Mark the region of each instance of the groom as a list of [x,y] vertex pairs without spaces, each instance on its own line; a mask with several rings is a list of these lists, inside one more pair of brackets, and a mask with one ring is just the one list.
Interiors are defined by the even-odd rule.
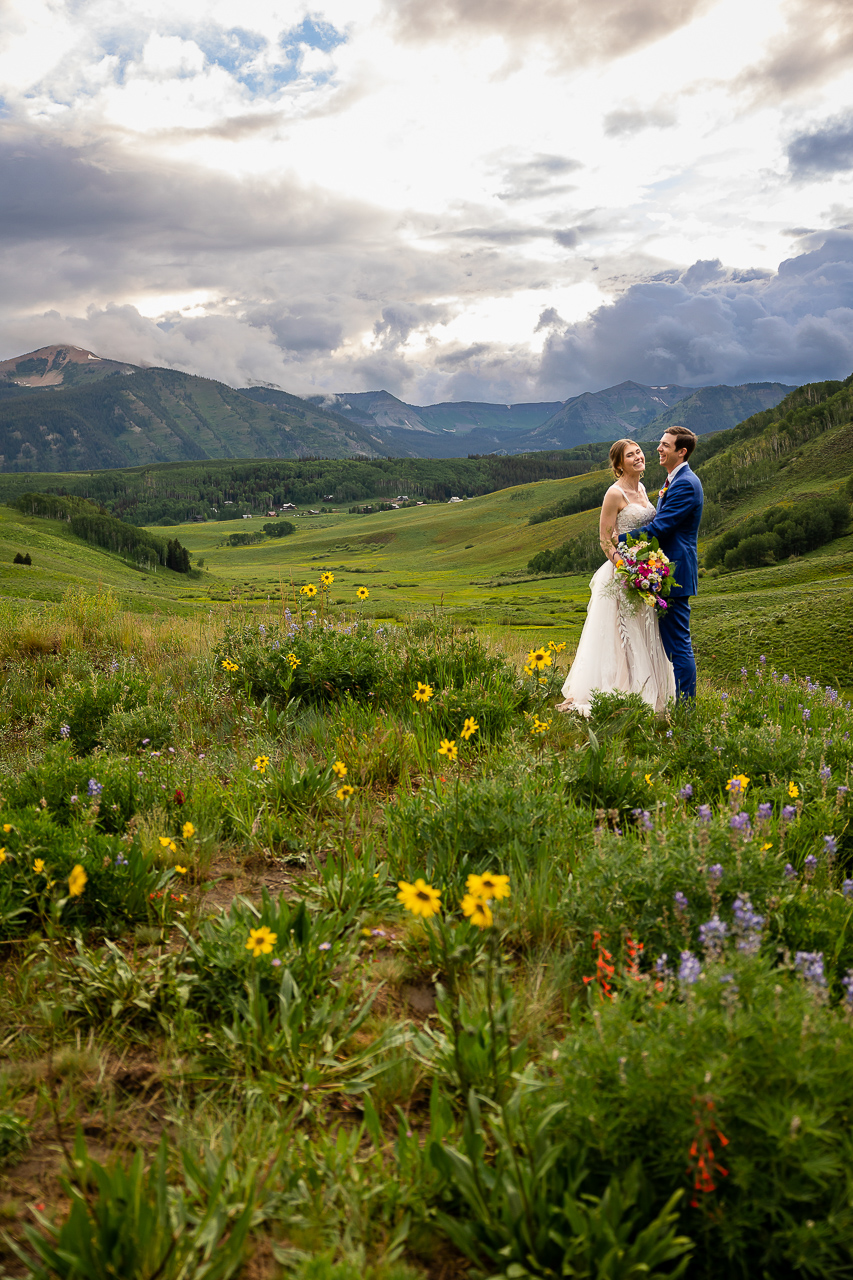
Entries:
[[[664,553],[676,563],[674,569],[677,586],[673,586],[667,602],[667,608],[660,618],[660,634],[664,649],[673,666],[678,700],[696,697],[696,668],[690,633],[690,596],[696,594],[698,585],[697,541],[704,500],[701,482],[689,466],[688,460],[696,445],[697,437],[691,430],[682,426],[673,426],[663,433],[657,450],[661,464],[667,472],[667,478],[659,493],[656,516],[645,526],[632,531],[632,536],[656,537]],[[619,534],[619,542],[625,542],[627,534]]]

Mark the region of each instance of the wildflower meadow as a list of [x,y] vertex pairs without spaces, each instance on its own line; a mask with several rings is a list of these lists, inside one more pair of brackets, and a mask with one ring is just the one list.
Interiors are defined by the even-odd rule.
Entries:
[[324,608],[334,574],[321,572],[287,608],[232,609],[202,627],[180,619],[127,621],[108,600],[86,604],[86,625],[51,626],[45,615],[9,624],[0,733],[0,1277],[145,1280],[385,1280],[583,1277],[599,1279],[848,1277],[853,1271],[853,866],[850,696],[760,659],[700,687],[697,701],[657,719],[637,696],[596,694],[590,720],[554,712],[572,653],[565,639],[483,635],[430,614],[392,625],[364,616],[367,587],[355,589],[349,612]]

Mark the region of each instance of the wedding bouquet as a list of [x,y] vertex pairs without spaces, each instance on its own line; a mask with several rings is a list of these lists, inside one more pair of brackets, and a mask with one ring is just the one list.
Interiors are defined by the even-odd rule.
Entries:
[[666,598],[673,586],[677,586],[674,576],[675,564],[660,549],[656,538],[650,539],[634,538],[629,534],[625,544],[621,547],[615,565],[614,585],[627,600],[636,608],[640,603],[664,613],[667,608]]

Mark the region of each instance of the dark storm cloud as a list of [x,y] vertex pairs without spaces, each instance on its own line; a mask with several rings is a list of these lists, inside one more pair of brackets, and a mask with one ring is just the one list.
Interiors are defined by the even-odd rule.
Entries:
[[52,140],[9,137],[0,142],[0,241],[19,243],[34,240],[146,242],[149,237],[164,238],[171,248],[215,246],[218,251],[339,241],[376,222],[377,212],[344,200],[331,201],[324,193],[304,187],[290,175],[278,182],[239,182],[190,165],[131,161],[117,147],[63,145]]
[[476,39],[492,34],[504,35],[516,49],[533,41],[544,42],[556,59],[573,64],[617,57],[656,40],[691,21],[710,6],[711,0],[524,0],[456,0],[387,0],[386,8],[402,38],[413,40],[448,39],[448,33]]
[[793,138],[787,148],[787,155],[792,176],[809,179],[830,177],[835,173],[853,169],[853,112],[845,116],[836,118],[811,131],[803,133]]
[[715,261],[696,263],[675,281],[659,279],[632,285],[611,305],[601,307],[586,320],[550,334],[543,352],[540,389],[564,395],[571,391],[600,387],[631,378],[647,383],[711,384],[773,379],[793,383],[846,375],[853,369],[853,233],[837,231],[815,238],[810,250],[781,264],[776,274],[750,272],[728,273]]

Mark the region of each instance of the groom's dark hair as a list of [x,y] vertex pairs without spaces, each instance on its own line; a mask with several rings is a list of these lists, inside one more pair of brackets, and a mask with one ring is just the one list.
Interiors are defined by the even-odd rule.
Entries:
[[674,438],[675,451],[686,450],[685,460],[689,459],[696,446],[698,438],[696,434],[691,430],[681,425],[674,425],[663,432]]

